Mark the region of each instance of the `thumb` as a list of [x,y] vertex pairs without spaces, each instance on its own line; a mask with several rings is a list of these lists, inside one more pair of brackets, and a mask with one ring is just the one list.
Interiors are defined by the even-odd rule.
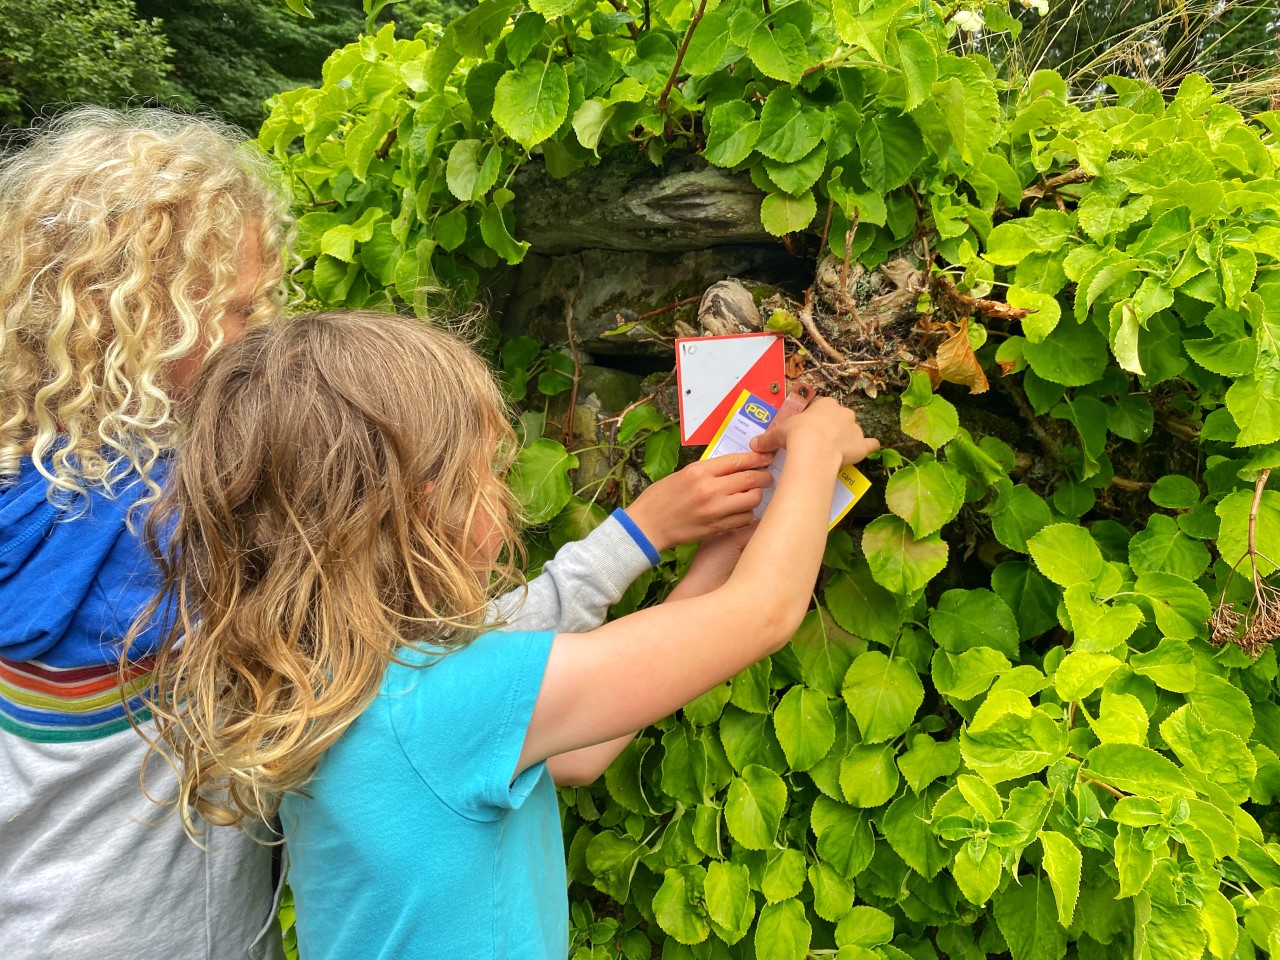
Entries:
[[774,426],[772,426],[760,435],[752,439],[750,445],[752,450],[758,453],[770,453],[785,447],[786,422]]

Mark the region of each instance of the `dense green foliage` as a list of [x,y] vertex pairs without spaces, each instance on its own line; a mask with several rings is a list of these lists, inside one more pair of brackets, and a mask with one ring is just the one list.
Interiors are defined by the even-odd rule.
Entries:
[[0,0],[0,125],[21,125],[47,108],[78,102],[109,103],[124,98],[157,96],[165,91],[169,51],[162,31],[156,22],[137,18],[131,0]]
[[[301,19],[277,0],[136,0],[139,16],[157,19],[174,53],[171,101],[182,106],[209,109],[249,130],[257,130],[265,116],[264,101],[279,92],[318,79],[321,66],[332,50],[353,40],[367,23],[361,0],[312,0],[312,19]],[[416,0],[387,7],[381,14],[385,22],[394,18],[401,36],[413,36],[426,21],[445,23],[469,7],[467,0]]]
[[[1024,448],[963,428],[967,403],[934,393],[925,372],[902,373],[901,426],[922,453],[887,452],[873,471],[886,511],[831,535],[818,602],[790,646],[638,737],[596,787],[565,792],[576,960],[603,958],[904,958],[1225,958],[1280,955],[1280,707],[1274,639],[1280,612],[1267,581],[1280,560],[1280,495],[1263,487],[1280,458],[1280,115],[1243,118],[1194,75],[1168,101],[1149,85],[1119,77],[1091,110],[1074,103],[1057,72],[999,75],[984,56],[959,49],[952,9],[923,0],[661,1],[644,6],[556,0],[485,0],[431,44],[381,31],[333,54],[319,87],[279,95],[260,139],[286,163],[308,210],[300,220],[301,279],[323,304],[429,306],[419,291],[443,282],[470,292],[527,252],[512,210],[521,165],[540,162],[556,177],[637,148],[659,164],[675,152],[748,173],[764,194],[760,218],[772,234],[825,230],[834,253],[874,266],[907,247],[962,297],[1006,300],[969,318],[969,343],[1026,421]],[[512,482],[555,545],[603,513],[574,491],[575,456],[549,436],[534,403]],[[614,452],[658,478],[676,465],[675,431],[654,408],[641,404],[622,417]],[[573,365],[520,337],[501,350],[513,395],[553,396],[572,385]],[[625,597],[618,614],[662,594],[688,557],[684,550]],[[1016,27],[1002,6],[980,5],[989,29]],[[944,305],[922,296],[922,320]]]

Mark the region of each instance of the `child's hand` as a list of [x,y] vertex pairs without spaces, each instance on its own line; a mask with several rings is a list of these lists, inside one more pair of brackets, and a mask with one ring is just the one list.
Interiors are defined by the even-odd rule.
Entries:
[[751,442],[754,451],[768,453],[802,444],[837,451],[843,464],[855,464],[881,447],[877,439],[865,437],[854,412],[842,406],[833,399],[824,397],[816,400],[804,411],[771,427]]
[[772,454],[745,452],[696,462],[651,485],[625,510],[659,552],[677,544],[700,541],[707,537],[749,525],[753,520],[752,512],[761,501],[762,490],[773,484],[772,476],[764,469],[772,461]]
[[757,528],[754,524],[708,538],[700,543],[696,554],[687,572],[671,593],[671,599],[681,599],[703,595],[717,589],[727,582],[747,544]]

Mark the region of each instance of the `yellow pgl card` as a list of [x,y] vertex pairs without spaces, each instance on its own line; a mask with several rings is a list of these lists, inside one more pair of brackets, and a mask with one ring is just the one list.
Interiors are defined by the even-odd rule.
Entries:
[[[777,413],[776,409],[744,389],[706,449],[701,460],[733,453],[750,452],[750,440],[765,431]],[[838,475],[830,507],[829,529],[837,524],[870,487],[870,481],[853,466],[844,466]],[[764,490],[762,500],[753,513],[757,520],[762,516],[770,501],[785,464],[786,450],[778,450],[768,469],[774,478],[775,486]]]

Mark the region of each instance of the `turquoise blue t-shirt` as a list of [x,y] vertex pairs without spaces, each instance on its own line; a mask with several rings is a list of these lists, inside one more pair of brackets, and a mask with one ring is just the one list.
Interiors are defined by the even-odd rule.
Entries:
[[295,898],[301,960],[563,960],[568,951],[568,914],[564,850],[555,789],[543,762],[512,778],[546,667],[553,633],[491,632],[440,659],[412,650],[401,655],[409,665],[390,664],[374,702],[324,755],[305,796],[287,795],[280,810],[290,859],[289,879]]

